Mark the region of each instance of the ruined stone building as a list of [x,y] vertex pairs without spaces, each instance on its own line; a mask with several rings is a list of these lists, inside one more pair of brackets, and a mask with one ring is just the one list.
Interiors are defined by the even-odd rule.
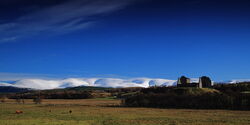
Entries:
[[210,78],[205,76],[203,76],[199,78],[199,83],[201,87],[200,88],[201,88],[204,87],[202,88],[207,88],[212,87],[212,82]]
[[208,88],[212,86],[212,82],[210,78],[209,77],[203,76],[199,78],[199,82],[198,83],[192,82],[191,82],[190,78],[184,77],[186,76],[180,76],[182,77],[178,78],[177,85],[177,87],[191,87],[204,88]]

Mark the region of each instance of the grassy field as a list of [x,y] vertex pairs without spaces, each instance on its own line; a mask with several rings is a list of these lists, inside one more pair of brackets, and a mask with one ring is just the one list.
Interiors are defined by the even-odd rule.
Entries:
[[[165,109],[143,108],[135,108],[113,107],[119,105],[120,101],[112,99],[87,99],[85,100],[44,100],[42,105],[34,105],[31,100],[25,100],[26,104],[15,104],[15,100],[9,100],[5,103],[0,105],[0,125],[246,125],[250,124],[250,111],[243,111],[221,110],[201,110],[179,109]],[[21,110],[25,113],[21,114],[15,114],[15,110]],[[68,112],[72,110],[71,114]]]

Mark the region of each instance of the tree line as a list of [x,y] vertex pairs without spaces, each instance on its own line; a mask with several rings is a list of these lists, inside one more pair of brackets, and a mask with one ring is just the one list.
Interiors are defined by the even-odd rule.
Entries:
[[239,84],[230,85],[232,84],[224,85],[226,84],[220,85],[215,85],[214,88],[193,88],[161,87],[152,87],[143,89],[138,93],[130,96],[124,99],[123,102],[124,106],[137,107],[146,107],[169,108],[180,108],[203,109],[231,109],[250,110],[250,93],[247,91],[250,90],[250,83],[243,83]]

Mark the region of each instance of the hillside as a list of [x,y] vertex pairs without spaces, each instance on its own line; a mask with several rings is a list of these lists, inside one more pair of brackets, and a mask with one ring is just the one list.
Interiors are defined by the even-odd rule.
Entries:
[[18,98],[29,99],[33,99],[38,97],[46,99],[79,99],[98,98],[105,97],[109,97],[112,95],[108,92],[107,91],[111,88],[97,87],[84,86],[80,86],[78,87],[74,87],[62,89],[41,90],[34,90],[16,92],[10,93],[7,95],[5,95],[9,98],[14,99]]
[[21,88],[9,86],[0,86],[0,93],[13,93],[26,92],[31,90],[32,89],[25,88]]
[[169,108],[180,108],[203,109],[233,109],[250,110],[250,96],[249,91],[250,83],[242,83],[240,84],[217,85],[212,88],[194,88],[188,87],[190,88],[180,87],[154,87],[142,89],[139,93],[132,94],[124,99],[123,104],[130,107],[146,107]]

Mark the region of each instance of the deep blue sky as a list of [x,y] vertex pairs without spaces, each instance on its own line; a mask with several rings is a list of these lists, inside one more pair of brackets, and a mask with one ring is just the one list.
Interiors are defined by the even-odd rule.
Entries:
[[186,75],[190,77],[198,77],[204,75],[210,76],[215,80],[243,79],[250,78],[250,2],[247,0],[139,0],[94,0],[92,1],[84,0],[1,0],[0,6],[0,73],[47,74],[55,75],[58,77],[94,77],[98,76],[115,77],[150,77],[174,79],[182,75]]

